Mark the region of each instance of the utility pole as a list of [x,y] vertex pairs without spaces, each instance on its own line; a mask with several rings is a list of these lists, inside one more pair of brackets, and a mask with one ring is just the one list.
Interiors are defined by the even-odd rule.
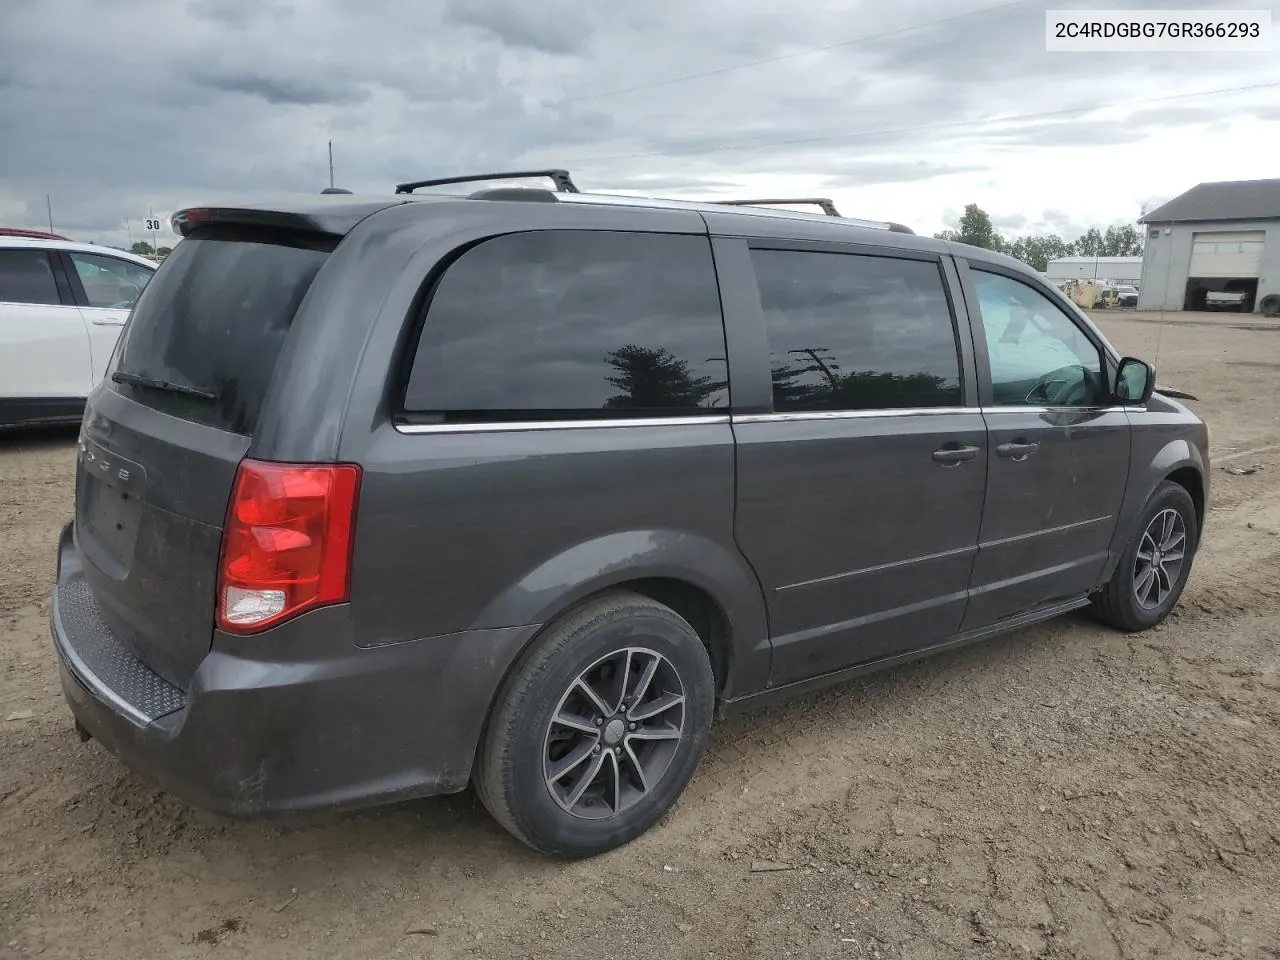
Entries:
[[333,151],[332,138],[328,142],[328,155],[330,188],[334,188],[335,185],[334,176]]
[[130,220],[126,216],[125,221],[128,238],[129,248],[132,252],[133,243],[132,239],[131,226]]
[[49,233],[54,233],[53,222],[51,208],[51,199],[50,195],[46,195],[47,210],[49,229]]

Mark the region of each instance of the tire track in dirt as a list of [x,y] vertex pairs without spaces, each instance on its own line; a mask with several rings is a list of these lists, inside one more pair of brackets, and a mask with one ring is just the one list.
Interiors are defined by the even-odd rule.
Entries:
[[[1222,416],[1212,433],[1264,467],[1246,478],[1214,471],[1209,524],[1184,603],[1160,629],[1128,637],[1073,616],[717,725],[711,751],[685,798],[659,828],[626,848],[585,863],[561,864],[536,858],[491,824],[469,794],[363,814],[274,823],[232,823],[197,813],[135,779],[96,746],[75,741],[49,656],[44,598],[52,572],[49,547],[71,505],[69,441],[0,452],[0,522],[18,521],[0,582],[0,710],[32,709],[32,720],[0,724],[0,956],[147,958],[370,956],[389,957],[680,957],[948,958],[953,957],[1275,957],[1280,938],[1280,673],[1280,458],[1273,416],[1230,419],[1233,400],[1265,388],[1255,369],[1213,393],[1220,366],[1193,366],[1194,332],[1163,336],[1165,368]],[[756,859],[794,868],[753,874]],[[1206,336],[1199,349],[1218,357],[1219,341]]]

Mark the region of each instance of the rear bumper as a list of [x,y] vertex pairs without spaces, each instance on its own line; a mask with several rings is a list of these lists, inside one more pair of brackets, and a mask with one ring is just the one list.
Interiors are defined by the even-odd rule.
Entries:
[[492,697],[507,668],[537,627],[474,631],[378,647],[356,647],[345,607],[319,609],[259,637],[241,638],[215,633],[210,651],[185,691],[159,678],[109,631],[97,616],[68,527],[61,539],[50,623],[64,694],[77,720],[90,734],[140,776],[196,806],[239,817],[364,806],[462,790],[468,782],[474,753]]

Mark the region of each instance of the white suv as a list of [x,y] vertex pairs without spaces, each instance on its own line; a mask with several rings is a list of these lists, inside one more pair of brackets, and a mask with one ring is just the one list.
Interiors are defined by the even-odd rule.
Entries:
[[88,394],[101,379],[128,313],[155,271],[157,264],[138,256],[109,248],[58,239],[46,239],[0,234],[0,428],[23,424],[79,421]]

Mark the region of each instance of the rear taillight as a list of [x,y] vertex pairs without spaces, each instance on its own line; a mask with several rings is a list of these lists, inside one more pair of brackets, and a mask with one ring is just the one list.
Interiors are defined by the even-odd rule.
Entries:
[[245,460],[239,464],[223,536],[216,619],[219,629],[234,633],[256,633],[314,607],[348,601],[354,516],[361,475],[359,467],[351,465],[297,465]]

